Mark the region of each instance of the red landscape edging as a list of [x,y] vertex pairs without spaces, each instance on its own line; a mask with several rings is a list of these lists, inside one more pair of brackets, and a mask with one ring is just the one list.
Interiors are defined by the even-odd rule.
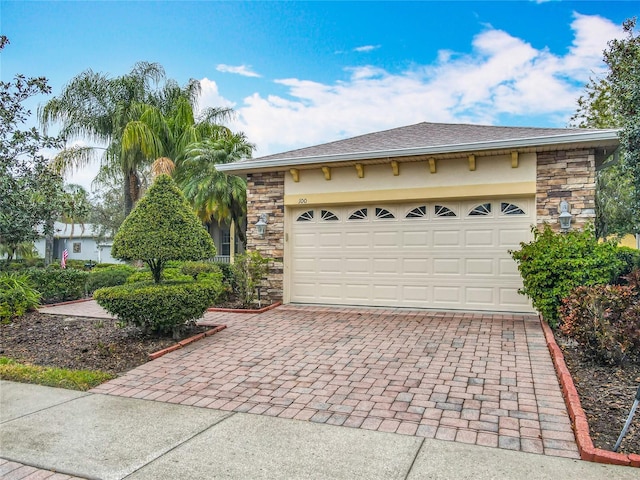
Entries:
[[275,308],[283,304],[281,302],[277,302],[266,307],[259,309],[240,309],[224,308],[212,307],[207,309],[208,312],[238,313],[259,314]]
[[572,422],[575,436],[581,459],[598,463],[640,467],[640,454],[623,454],[606,450],[595,448],[589,433],[589,428],[586,415],[581,406],[579,396],[571,375],[567,367],[561,350],[557,343],[550,327],[542,318],[541,323],[549,351],[556,370],[570,418]]
[[153,353],[149,354],[149,360],[154,360],[169,353],[182,348],[196,341],[206,337],[211,336],[216,333],[226,328],[226,325],[218,325],[213,328],[206,331],[183,340],[171,346]]

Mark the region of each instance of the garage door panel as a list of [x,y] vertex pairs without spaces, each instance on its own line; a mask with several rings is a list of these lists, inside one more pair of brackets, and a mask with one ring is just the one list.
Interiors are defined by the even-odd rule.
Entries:
[[345,240],[344,245],[347,248],[368,248],[370,240],[370,233],[366,231],[356,232],[346,231],[343,235]]
[[433,258],[433,271],[434,275],[461,275],[461,260],[457,258]]
[[466,287],[465,290],[465,303],[469,304],[478,305],[490,306],[495,304],[495,289],[492,287]]
[[440,230],[434,231],[433,238],[434,238],[433,245],[435,247],[447,247],[460,245],[461,232],[458,230]]
[[[309,209],[293,211],[289,254],[288,282],[291,302],[460,309],[531,312],[532,308],[527,298],[516,292],[522,285],[517,266],[507,251],[518,247],[521,241],[531,241],[530,223],[535,223],[534,198],[520,199],[510,202],[532,215],[523,215],[513,208],[501,210],[503,201],[444,202],[456,216],[438,216],[436,202],[419,204],[427,206],[418,210],[418,204],[394,205],[356,205],[330,208],[339,220],[327,221],[321,218],[321,206],[314,209],[314,221],[296,222],[300,213]],[[490,214],[469,215],[472,209],[491,202]],[[385,209],[395,214],[395,218],[375,218],[376,209]],[[349,220],[350,214],[365,209],[369,212],[363,220]],[[411,218],[405,218],[405,212],[414,212]]]
[[466,258],[465,261],[465,273],[469,275],[493,275],[495,270],[494,266],[495,262],[493,258]]
[[494,231],[486,229],[468,229],[465,233],[465,246],[469,247],[482,246],[492,246],[494,243]]

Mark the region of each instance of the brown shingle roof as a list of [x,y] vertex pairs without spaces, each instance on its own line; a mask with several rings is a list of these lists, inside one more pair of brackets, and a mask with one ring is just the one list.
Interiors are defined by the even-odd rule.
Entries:
[[376,151],[463,144],[492,141],[565,135],[574,132],[586,132],[590,130],[584,129],[510,127],[464,124],[423,123],[376,132],[336,141],[257,158],[251,161],[255,161],[311,157],[340,154],[374,152]]

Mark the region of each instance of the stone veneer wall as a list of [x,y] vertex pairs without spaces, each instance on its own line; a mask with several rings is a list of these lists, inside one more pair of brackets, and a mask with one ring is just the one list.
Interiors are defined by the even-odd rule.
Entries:
[[593,150],[573,150],[537,153],[537,186],[536,191],[537,224],[547,223],[551,225],[554,230],[559,230],[558,216],[561,201],[566,200],[570,206],[570,212],[573,216],[571,228],[581,228],[589,221],[595,221],[595,158]]
[[[247,175],[247,251],[258,251],[263,256],[270,259],[268,277],[263,282],[262,299],[268,302],[282,301],[283,295],[283,266],[284,244],[284,172],[270,172],[266,173],[251,173]],[[262,213],[266,213],[268,217],[265,238],[259,239],[256,232],[255,224]]]

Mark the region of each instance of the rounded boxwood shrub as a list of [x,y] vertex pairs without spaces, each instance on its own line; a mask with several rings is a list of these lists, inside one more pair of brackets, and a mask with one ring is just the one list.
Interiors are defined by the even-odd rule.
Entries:
[[121,321],[136,325],[145,331],[163,334],[172,333],[175,339],[178,335],[181,328],[191,321],[195,321],[203,315],[207,308],[216,303],[223,290],[222,283],[213,281],[201,282],[194,282],[154,283],[140,283],[99,289],[94,292],[94,298],[98,304]]
[[[184,282],[194,280],[191,276],[183,274],[180,268],[164,268],[161,273],[161,280],[167,282]],[[133,283],[148,282],[154,279],[152,272],[148,267],[144,269],[135,271],[132,275],[127,278],[126,283]]]
[[97,289],[107,287],[121,285],[125,284],[130,276],[136,273],[137,269],[128,265],[110,265],[109,267],[97,269],[90,272],[86,286],[87,293],[90,294]]
[[610,241],[598,242],[593,225],[589,223],[583,231],[573,230],[566,233],[556,233],[546,224],[542,230],[533,227],[534,241],[527,243],[520,243],[520,250],[509,252],[516,262],[523,280],[523,287],[519,292],[529,297],[532,301],[533,306],[554,329],[558,325],[559,309],[562,299],[569,295],[573,288],[580,286],[603,285],[611,282],[621,270],[622,262],[616,255],[617,246]]
[[85,287],[89,274],[88,272],[75,269],[61,269],[56,266],[51,266],[43,269],[39,268],[32,268],[27,271],[30,278],[41,295],[41,301],[44,303],[51,303],[63,301],[76,300],[84,297],[85,293]]
[[27,274],[21,274],[13,272],[9,273],[0,272],[0,322],[9,322],[14,318],[22,316],[29,310],[37,308],[39,304],[40,293],[34,287],[33,283]]

